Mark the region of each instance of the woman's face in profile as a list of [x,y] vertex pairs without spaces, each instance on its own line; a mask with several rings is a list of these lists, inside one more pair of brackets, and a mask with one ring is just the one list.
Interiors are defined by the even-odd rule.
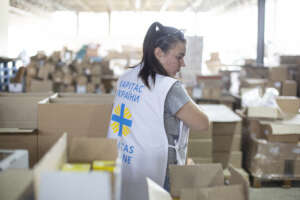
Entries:
[[159,56],[156,56],[159,61],[164,68],[171,77],[175,77],[176,73],[180,71],[181,67],[185,66],[184,58],[186,51],[186,43],[184,42],[178,42],[173,45],[172,46],[167,52],[162,52],[164,51],[160,50]]

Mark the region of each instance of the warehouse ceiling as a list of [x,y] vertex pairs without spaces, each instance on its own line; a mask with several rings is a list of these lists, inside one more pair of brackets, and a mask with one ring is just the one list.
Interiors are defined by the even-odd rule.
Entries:
[[197,12],[203,12],[210,11],[214,9],[218,9],[227,10],[251,3],[256,3],[257,0],[10,0],[10,4],[11,8],[18,9],[28,12],[36,14],[41,13],[48,13],[56,11],[66,11],[89,12],[100,12],[123,11],[185,11],[187,10]]

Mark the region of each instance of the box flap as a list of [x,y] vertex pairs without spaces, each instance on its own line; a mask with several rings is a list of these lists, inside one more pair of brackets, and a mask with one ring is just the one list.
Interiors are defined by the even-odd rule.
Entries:
[[89,137],[91,138],[83,137],[74,137],[71,142],[70,151],[68,157],[68,161],[71,162],[91,162],[95,160],[116,160],[118,156],[117,140],[105,138],[95,138]]
[[28,129],[12,128],[0,128],[0,134],[3,133],[26,133],[30,134],[35,132],[37,130],[35,129]]
[[243,176],[242,173],[247,173],[245,172],[235,168],[230,165],[229,165],[228,169],[229,169],[231,175],[229,179],[229,180],[230,185],[241,185],[243,188],[245,196],[245,200],[248,200],[249,198],[249,189],[250,185],[248,176],[246,175]]
[[295,114],[299,113],[300,103],[300,102],[299,98],[290,96],[280,96],[276,98],[276,102],[282,112],[286,113],[290,113]]
[[[33,175],[32,171],[30,170],[18,169],[8,169],[0,173],[0,199],[10,200],[14,200],[23,199],[23,198],[20,198],[28,195],[33,195],[32,187]],[[33,198],[29,198],[27,199],[31,199]]]
[[191,165],[185,166],[171,165],[169,166],[170,170],[170,187],[171,195],[174,197],[179,197],[180,193],[180,190],[184,188],[193,188],[208,187],[220,185],[224,185],[224,178],[222,166],[219,164],[201,164],[197,165]]
[[275,122],[260,121],[260,122],[265,130],[270,132],[265,132],[265,134],[280,135],[296,134],[300,134],[300,123],[288,123],[290,122],[285,123],[285,121],[273,121]]
[[279,113],[279,112],[278,108],[271,107],[267,107],[259,106],[257,107],[248,107],[247,110],[247,116],[251,118],[263,118],[276,119],[281,117]]
[[172,199],[171,195],[156,183],[149,178],[147,177],[146,179],[148,187],[148,190],[149,200],[172,200]]
[[246,200],[246,199],[243,192],[243,187],[240,185],[234,185],[230,186],[219,186],[202,188],[190,189],[184,189],[181,191],[180,198],[182,200],[218,200],[222,199],[231,200]]
[[207,105],[202,104],[198,106],[206,113],[208,117],[211,122],[236,122],[241,121],[241,118],[237,115],[230,109],[227,106],[223,105],[219,105],[215,104]]
[[39,193],[40,177],[41,173],[49,171],[55,171],[61,168],[62,164],[66,162],[67,160],[67,135],[65,132],[61,137],[52,147],[45,155],[35,166],[33,170],[34,174],[34,188],[36,197],[36,199]]

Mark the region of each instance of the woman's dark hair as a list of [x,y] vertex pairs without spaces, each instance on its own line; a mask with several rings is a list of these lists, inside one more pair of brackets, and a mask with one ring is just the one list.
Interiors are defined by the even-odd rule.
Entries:
[[153,81],[155,85],[155,77],[156,73],[161,75],[170,76],[155,56],[154,53],[155,48],[158,47],[165,53],[170,49],[178,42],[186,42],[183,32],[177,29],[172,27],[164,26],[158,22],[154,22],[149,28],[144,39],[143,46],[143,55],[142,59],[140,63],[142,67],[141,71],[139,72],[139,76],[143,81],[146,86],[150,89],[149,80],[150,75]]

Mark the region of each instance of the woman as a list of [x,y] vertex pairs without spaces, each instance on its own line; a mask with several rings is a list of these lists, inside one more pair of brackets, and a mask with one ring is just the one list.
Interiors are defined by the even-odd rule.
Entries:
[[118,139],[118,146],[122,162],[122,192],[121,199],[130,200],[139,200],[148,199],[146,179],[147,176],[168,190],[169,183],[167,169],[169,164],[185,164],[188,138],[188,127],[197,130],[205,130],[209,127],[209,122],[207,117],[189,97],[179,81],[175,79],[176,74],[185,64],[183,59],[185,55],[186,47],[186,41],[182,32],[175,28],[164,26],[156,21],[149,28],[145,37],[143,45],[143,56],[140,64],[129,70],[118,80],[115,100],[111,120],[111,125],[108,133],[108,137]]

